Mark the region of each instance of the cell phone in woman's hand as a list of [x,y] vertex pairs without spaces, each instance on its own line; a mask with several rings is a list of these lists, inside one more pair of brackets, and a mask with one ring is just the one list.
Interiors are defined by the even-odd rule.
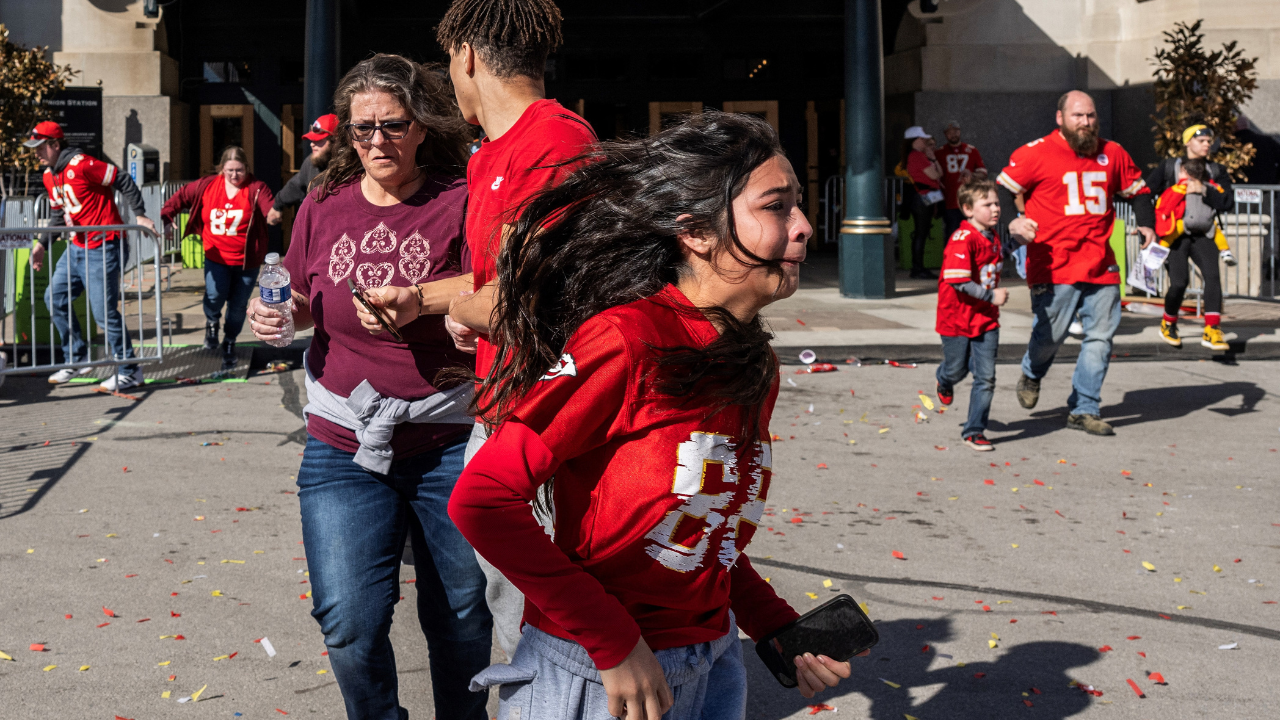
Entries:
[[391,321],[385,316],[381,310],[372,306],[363,295],[362,291],[355,285],[351,278],[347,278],[347,283],[351,293],[370,314],[374,316],[382,327],[390,333],[397,342],[404,342],[403,336]]
[[876,645],[879,640],[878,630],[850,595],[842,594],[805,614],[796,620],[762,639],[756,645],[757,653],[768,669],[784,687],[793,688],[798,686],[794,661],[795,656],[811,653],[815,656],[824,655],[838,662],[844,662]]

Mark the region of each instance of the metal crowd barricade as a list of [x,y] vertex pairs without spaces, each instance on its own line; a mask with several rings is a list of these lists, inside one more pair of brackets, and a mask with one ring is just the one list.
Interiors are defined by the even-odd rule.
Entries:
[[[834,243],[838,240],[841,226],[844,218],[844,205],[845,183],[843,175],[832,175],[824,182],[819,211],[819,228],[815,230],[822,239],[823,244]],[[904,177],[889,176],[884,179],[884,216],[890,220],[890,236],[896,238],[898,234],[898,216],[897,209],[905,183]]]
[[[4,316],[0,318],[0,346],[9,357],[1,375],[106,367],[163,362],[160,236],[137,224],[63,227],[40,227],[39,200],[29,203],[33,212],[17,214],[28,221],[21,226],[11,222],[14,205],[6,205],[5,226],[0,232],[0,263],[5,291]],[[119,237],[102,243],[98,248],[84,248],[78,266],[73,266],[69,239],[57,254],[53,237],[74,231],[79,238],[91,238],[93,233],[116,232]],[[67,357],[63,344],[69,342],[56,327],[54,312],[58,312],[73,336],[77,325],[84,346],[81,357]],[[50,307],[58,266],[66,269],[63,289],[69,297],[65,308]],[[36,236],[46,237],[46,251],[42,269],[37,272],[30,258]],[[146,287],[142,273],[132,285],[124,282],[129,269],[138,269],[150,264],[155,281]],[[107,271],[107,249],[119,243],[119,269],[113,274]],[[149,339],[146,308],[148,292],[154,302],[154,318]],[[111,350],[111,336],[120,332],[120,356]],[[23,294],[25,311],[14,301],[19,287]],[[127,338],[136,357],[127,357],[123,350]],[[78,298],[83,297],[82,318],[76,307]],[[100,298],[101,316],[92,309]],[[117,290],[114,304],[111,300],[112,288]],[[78,271],[77,282],[73,283],[72,271]],[[111,315],[118,317],[118,329]],[[45,307],[47,316],[37,311]],[[101,298],[89,296],[101,292]]]

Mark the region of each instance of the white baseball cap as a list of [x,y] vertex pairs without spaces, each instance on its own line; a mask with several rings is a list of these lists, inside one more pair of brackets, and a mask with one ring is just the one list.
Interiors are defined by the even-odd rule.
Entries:
[[931,138],[932,136],[925,132],[922,126],[911,126],[904,132],[904,139]]

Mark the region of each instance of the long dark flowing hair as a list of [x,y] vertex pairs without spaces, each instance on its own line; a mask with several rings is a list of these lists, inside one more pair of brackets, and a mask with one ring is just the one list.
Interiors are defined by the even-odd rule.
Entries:
[[317,203],[337,192],[338,188],[363,173],[363,167],[345,126],[351,119],[351,103],[355,95],[367,92],[385,92],[395,97],[417,125],[425,130],[425,137],[416,150],[415,161],[419,168],[431,167],[452,177],[464,176],[468,158],[467,145],[474,136],[474,129],[461,117],[447,73],[443,67],[421,65],[399,55],[377,54],[354,66],[341,80],[334,94],[334,105],[340,127],[329,139],[334,143],[327,168],[312,182]]
[[[756,256],[744,247],[737,234],[732,203],[745,187],[752,172],[769,159],[784,154],[775,131],[763,120],[747,115],[706,112],[648,138],[602,143],[574,162],[583,163],[559,185],[532,197],[523,208],[497,262],[499,289],[490,336],[498,351],[493,367],[474,403],[486,422],[497,423],[509,415],[516,404],[559,359],[567,340],[586,320],[607,309],[651,296],[689,271],[677,235],[685,231],[719,238],[716,254],[727,253],[749,267],[773,267],[781,281],[781,262]],[[656,388],[666,395],[709,402],[712,412],[730,405],[760,407],[777,376],[777,360],[769,344],[771,336],[758,317],[744,323],[719,306],[690,310],[708,317],[721,333],[707,346],[658,348]],[[759,412],[748,412],[744,440],[758,432]]]

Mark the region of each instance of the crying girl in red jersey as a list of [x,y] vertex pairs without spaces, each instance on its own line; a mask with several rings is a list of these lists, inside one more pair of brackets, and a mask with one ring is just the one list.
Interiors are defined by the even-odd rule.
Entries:
[[[526,595],[523,636],[511,665],[494,665],[472,681],[473,689],[500,683],[501,718],[609,718],[743,718],[747,684],[737,627],[757,640],[798,617],[753,568],[744,552],[761,517],[772,477],[768,426],[778,389],[778,363],[758,314],[765,305],[794,293],[811,228],[799,206],[800,186],[771,126],[752,116],[706,113],[649,138],[600,146],[562,184],[535,197],[524,211],[499,262],[499,297],[493,328],[499,355],[481,393],[487,399],[481,413],[498,429],[461,475],[449,513],[468,540]],[[849,663],[808,655],[796,659],[800,691],[808,697],[850,675]],[[546,535],[529,507],[533,503],[554,518],[554,537]]]

